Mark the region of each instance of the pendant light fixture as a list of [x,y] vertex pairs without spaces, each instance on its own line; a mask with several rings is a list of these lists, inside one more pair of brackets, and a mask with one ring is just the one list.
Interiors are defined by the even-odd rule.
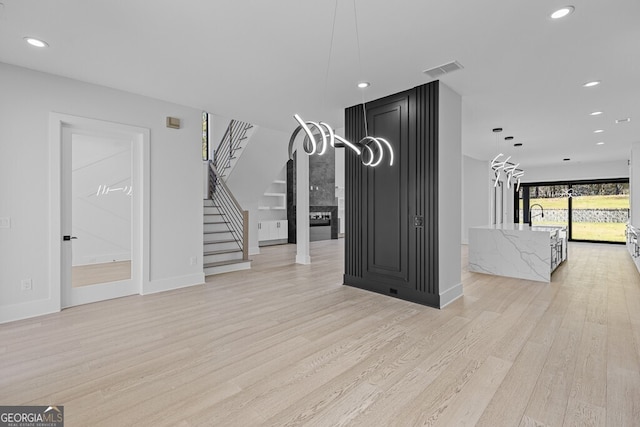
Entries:
[[[369,136],[366,115],[366,108],[363,92],[362,97],[365,131],[365,137],[355,144],[336,134],[333,128],[328,124],[324,122],[305,121],[296,113],[294,117],[298,124],[290,138],[288,150],[289,158],[293,159],[293,148],[300,131],[304,130],[304,136],[301,148],[309,155],[323,155],[330,145],[333,149],[347,147],[356,153],[364,166],[375,167],[381,164],[385,156],[385,151],[389,152],[389,166],[393,166],[394,155],[392,146],[385,138]],[[329,55],[325,79],[325,88],[323,101],[326,98],[328,77],[332,53],[338,2],[337,0],[335,2]],[[359,35],[355,0],[353,0],[354,14],[360,75],[362,75]],[[366,89],[370,84],[363,81],[358,84],[359,89]]]
[[[494,187],[497,187],[500,178],[501,172],[505,173],[506,188],[511,189],[512,184],[516,184],[516,191],[519,191],[520,187],[521,178],[524,174],[524,170],[519,167],[520,163],[514,163],[510,161],[511,156],[505,156],[501,151],[491,162],[491,169],[493,170],[495,178]],[[498,148],[498,133],[502,132],[503,128],[495,128],[491,130],[496,134],[496,148]],[[512,137],[506,137],[512,139]]]

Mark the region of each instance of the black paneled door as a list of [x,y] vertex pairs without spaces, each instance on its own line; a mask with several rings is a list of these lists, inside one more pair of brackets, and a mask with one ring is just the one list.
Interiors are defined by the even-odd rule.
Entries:
[[390,141],[394,149],[394,164],[389,166],[389,157],[384,158],[382,165],[364,168],[367,191],[361,193],[364,198],[366,232],[363,237],[363,245],[366,250],[366,259],[367,267],[363,272],[364,279],[388,284],[390,288],[410,286],[412,281],[411,272],[415,271],[414,264],[416,258],[408,256],[410,235],[409,220],[409,167],[408,157],[409,137],[409,93],[396,97],[383,99],[368,106],[367,113],[367,121],[370,134]]
[[359,141],[366,135],[385,138],[392,144],[395,156],[393,165],[389,166],[388,157],[377,167],[364,166],[360,158],[350,150],[346,151],[345,174],[345,284],[439,308],[438,271],[438,81],[367,103],[366,108],[366,126],[362,104],[345,109],[345,137],[352,141]]

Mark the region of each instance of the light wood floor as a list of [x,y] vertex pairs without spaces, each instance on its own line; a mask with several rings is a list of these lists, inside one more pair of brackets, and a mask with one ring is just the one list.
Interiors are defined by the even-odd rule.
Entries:
[[92,264],[72,267],[72,286],[73,288],[96,284],[113,282],[117,281],[126,280],[131,278],[131,261],[119,261],[96,264]]
[[311,266],[293,265],[294,246],[264,247],[252,270],[211,277],[208,284],[144,297],[135,296],[72,308],[56,314],[0,326],[0,404],[65,405],[66,426],[251,426],[255,425],[366,426],[462,425],[501,426],[640,426],[640,277],[623,246],[570,243],[570,259],[554,275],[551,285],[463,272],[464,296],[441,311],[341,285],[343,241],[313,242]]

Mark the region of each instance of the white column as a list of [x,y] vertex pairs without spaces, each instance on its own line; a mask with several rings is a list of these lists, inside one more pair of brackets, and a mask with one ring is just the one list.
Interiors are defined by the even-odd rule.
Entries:
[[297,244],[296,263],[301,264],[311,264],[309,248],[309,235],[310,231],[309,224],[309,156],[301,149],[297,149],[296,154],[296,240]]
[[462,296],[463,290],[461,275],[461,243],[462,201],[460,195],[462,187],[462,153],[461,149],[462,145],[462,105],[461,96],[441,82],[439,86],[438,125],[438,188],[438,232],[440,237],[438,243],[439,260],[438,265],[438,275],[440,299],[440,308]]

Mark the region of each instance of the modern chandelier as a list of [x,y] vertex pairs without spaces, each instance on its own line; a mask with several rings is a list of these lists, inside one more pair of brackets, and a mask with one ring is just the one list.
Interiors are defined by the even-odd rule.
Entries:
[[[336,134],[333,128],[328,124],[324,122],[305,121],[297,114],[293,115],[298,124],[290,138],[288,150],[289,158],[293,159],[293,150],[295,142],[301,130],[305,131],[302,146],[305,153],[309,155],[323,155],[330,145],[333,149],[348,147],[360,157],[363,166],[375,167],[381,164],[385,156],[385,148],[388,152],[389,158],[389,166],[393,166],[394,154],[392,146],[385,138],[369,136],[366,115],[366,107],[363,94],[362,102],[364,118],[365,136],[355,144]],[[327,69],[325,80],[325,92],[326,94],[328,76],[332,52],[338,1],[336,0],[334,9],[333,24]],[[360,47],[355,0],[353,0],[354,15],[360,71],[362,75],[362,70],[360,54]],[[362,89],[368,86],[361,83],[357,85]]]
[[[504,172],[507,189],[511,188],[512,184],[516,186],[516,192],[520,189],[521,178],[524,174],[524,170],[519,167],[521,163],[514,163],[510,161],[512,156],[506,156],[502,153],[499,153],[491,162],[491,168],[494,173],[495,178],[494,187],[497,187],[500,179],[501,173]],[[503,128],[495,128],[492,130],[496,135],[496,146],[497,144],[497,133],[502,132]],[[505,156],[504,160],[500,161],[503,156]]]
[[[297,113],[293,116],[299,125],[292,134],[290,138],[288,151],[290,160],[293,158],[293,150],[296,139],[301,130],[304,130],[305,137],[303,140],[302,147],[305,153],[309,155],[324,155],[329,145],[333,148],[340,148],[347,147],[354,151],[361,159],[363,165],[373,167],[377,166],[383,161],[385,148],[389,151],[389,166],[392,166],[394,161],[394,154],[392,146],[386,139],[379,137],[366,136],[360,140],[357,144],[353,144],[344,138],[336,134],[332,127],[324,122],[304,121]],[[312,132],[312,128],[316,129],[316,133]]]

